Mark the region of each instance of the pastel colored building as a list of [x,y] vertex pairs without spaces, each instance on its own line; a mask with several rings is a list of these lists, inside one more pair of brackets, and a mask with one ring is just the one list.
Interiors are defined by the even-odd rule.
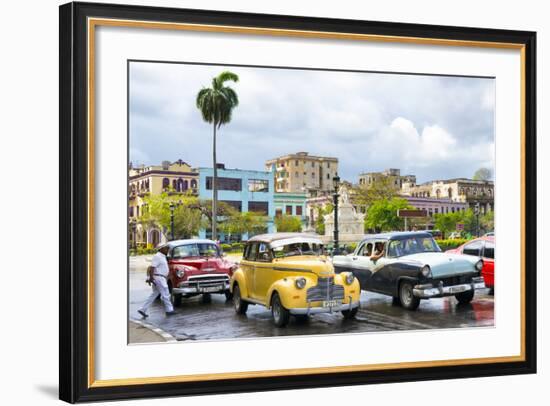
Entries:
[[187,163],[180,159],[174,162],[164,161],[160,165],[136,166],[130,165],[128,175],[128,216],[130,224],[129,229],[129,238],[130,246],[155,247],[159,244],[167,241],[166,230],[162,230],[157,224],[141,224],[139,220],[146,208],[145,197],[149,195],[159,195],[165,192],[172,195],[197,194],[198,188],[198,173]]
[[302,222],[302,226],[305,227],[307,224],[307,216],[306,205],[307,193],[284,193],[274,192],[274,198],[275,216],[288,215],[296,216],[300,218]]
[[[235,169],[227,169],[220,163],[217,172],[218,182],[218,201],[224,202],[240,212],[253,212],[267,217],[266,227],[261,233],[274,232],[274,218],[275,214],[274,197],[274,181],[273,172]],[[198,193],[200,199],[212,199],[213,172],[213,168],[198,168],[199,180],[199,189]],[[223,242],[238,240],[246,240],[253,235],[248,234],[227,236],[219,232],[218,239]],[[199,235],[200,238],[211,238],[211,230],[200,230]]]
[[309,155],[309,152],[299,152],[294,154],[290,154],[265,161],[265,169],[273,172],[275,179],[275,192],[297,193],[325,191],[331,191],[333,187],[333,178],[338,172],[338,159],[334,157],[329,157]]

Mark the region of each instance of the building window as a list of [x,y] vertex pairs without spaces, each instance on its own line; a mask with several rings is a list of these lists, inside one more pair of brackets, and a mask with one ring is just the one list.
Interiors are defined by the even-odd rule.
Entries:
[[307,174],[307,172],[303,172],[303,175],[306,176]]
[[[218,177],[217,182],[218,190],[238,191],[242,191],[242,179],[236,178]],[[206,177],[206,190],[212,190],[212,177],[208,176],[210,177]]]
[[163,178],[162,186],[164,190],[165,189],[169,187],[170,182],[168,178]]
[[140,215],[139,210],[139,206],[136,206],[136,217],[139,217]]
[[331,174],[327,173],[327,179],[330,180],[330,175]]
[[292,206],[290,205],[286,205],[285,207],[285,211],[287,215],[292,215]]
[[312,168],[313,167],[315,167],[315,163],[313,160],[311,163]]
[[176,190],[177,190],[177,183],[176,179],[173,179],[172,184],[173,189]]
[[183,182],[182,190],[185,191],[188,189],[188,182],[189,181],[185,180]]
[[299,161],[297,160],[296,159],[295,164],[296,167],[299,166]]
[[134,208],[135,207],[131,206],[129,208],[129,216],[132,217],[134,216]]
[[259,214],[267,215],[268,213],[268,206],[269,208],[268,202],[258,202],[252,201],[248,203],[248,210],[249,212],[253,212]]
[[191,180],[191,187],[194,189],[198,188],[197,187],[197,181],[195,180]]
[[282,209],[278,208],[277,210],[276,208],[275,215],[277,217],[281,217],[282,215]]
[[330,168],[330,162],[327,162],[327,168]]
[[314,180],[315,176],[315,173],[313,172],[312,171],[311,176]]
[[302,206],[296,206],[296,215],[301,216],[302,216],[302,212],[303,214],[302,209],[303,209]]
[[268,180],[254,179],[249,179],[248,182],[248,188],[249,192],[268,192],[269,190],[269,184]]

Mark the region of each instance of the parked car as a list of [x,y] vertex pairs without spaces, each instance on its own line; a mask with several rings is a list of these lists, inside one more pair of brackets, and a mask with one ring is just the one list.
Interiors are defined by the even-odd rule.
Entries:
[[282,327],[288,323],[291,315],[303,318],[316,313],[341,312],[345,318],[354,318],[359,307],[360,287],[358,281],[351,272],[336,275],[331,262],[323,254],[322,241],[315,236],[299,233],[273,233],[255,236],[247,242],[241,262],[231,279],[231,289],[235,311],[239,314],[245,314],[250,304],[262,305],[271,310],[275,326]]
[[468,255],[481,258],[483,259],[483,268],[481,272],[487,287],[494,289],[494,259],[495,245],[494,234],[492,235],[487,235],[470,241],[454,249],[445,252],[450,253]]
[[217,244],[213,241],[205,239],[188,239],[168,242],[169,250],[167,256],[169,266],[168,285],[175,306],[180,306],[183,298],[191,297],[196,295],[223,294],[230,300],[229,281],[237,265],[226,259]]
[[389,295],[406,309],[414,310],[420,305],[420,300],[454,295],[460,303],[468,303],[473,299],[475,290],[486,287],[480,273],[484,262],[478,258],[461,255],[443,253],[429,232],[392,232],[368,236],[359,244],[352,255],[333,257],[333,264],[336,272],[352,272],[359,280],[362,289]]

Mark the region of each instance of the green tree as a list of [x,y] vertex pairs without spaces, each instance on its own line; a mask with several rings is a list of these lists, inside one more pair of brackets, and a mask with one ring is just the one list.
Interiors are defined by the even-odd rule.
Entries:
[[325,233],[325,227],[324,216],[333,212],[333,204],[329,203],[324,206],[317,206],[315,207],[316,213],[316,219],[314,225],[315,230],[317,234],[322,235],[326,234]]
[[232,208],[227,211],[224,221],[220,225],[220,230],[229,236],[234,235],[240,235],[248,233],[256,234],[263,231],[266,227],[267,223],[267,217],[251,212],[240,212]]
[[[471,208],[464,211],[457,211],[453,213],[443,213],[434,215],[435,220],[434,227],[446,234],[451,232],[456,231],[456,224],[464,224],[464,232],[469,235],[474,235],[477,230],[477,220],[474,212]],[[480,225],[481,223],[481,217],[480,219]]]
[[484,234],[485,233],[494,230],[494,211],[490,211],[486,212],[483,216],[480,216],[480,228]]
[[277,232],[302,232],[302,223],[299,217],[289,215],[283,215],[275,217],[275,223]]
[[204,224],[201,212],[194,207],[199,200],[195,197],[190,195],[178,196],[172,196],[165,192],[159,195],[149,195],[144,198],[144,210],[142,207],[142,215],[139,219],[140,223],[148,227],[156,226],[160,227],[163,233],[169,235],[171,230],[171,214],[170,205],[174,206],[174,238],[188,238],[197,234],[199,230]]
[[371,184],[358,186],[352,189],[352,194],[354,198],[354,203],[368,206],[380,200],[386,200],[388,201],[398,196],[398,190],[393,183],[392,179],[388,177],[381,177]]
[[229,81],[238,82],[239,79],[237,75],[228,71],[224,71],[212,79],[212,88],[202,88],[197,95],[196,100],[196,106],[200,110],[203,120],[208,123],[212,124],[213,130],[213,156],[212,203],[212,217],[215,219],[212,222],[212,239],[217,240],[217,235],[217,180],[216,132],[223,124],[227,124],[231,121],[233,109],[238,105],[238,97],[236,92],[229,86],[225,86],[225,82]]
[[443,233],[443,239],[451,232],[456,231],[456,227],[457,223],[461,223],[462,215],[461,217],[461,212],[452,212],[448,213],[440,213],[434,215],[435,222],[434,223],[434,229],[439,230]]
[[483,167],[481,168],[480,168],[474,173],[473,178],[475,180],[490,180],[492,176],[492,171],[488,168]]
[[370,229],[378,231],[387,231],[402,230],[404,226],[404,219],[397,216],[397,211],[400,209],[409,209],[414,208],[409,205],[406,199],[395,197],[388,199],[380,199],[371,203],[367,211],[367,215],[365,219],[365,229],[368,230]]

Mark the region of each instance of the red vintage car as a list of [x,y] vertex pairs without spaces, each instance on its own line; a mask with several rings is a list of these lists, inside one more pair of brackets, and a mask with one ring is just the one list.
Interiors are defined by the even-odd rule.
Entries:
[[446,251],[452,253],[477,256],[483,258],[483,267],[481,273],[484,279],[486,286],[494,290],[494,259],[495,243],[494,236],[484,236],[470,241],[454,249]]
[[190,239],[186,240],[177,240],[167,243],[169,250],[167,256],[169,267],[168,284],[174,306],[180,306],[183,298],[201,294],[207,297],[211,294],[225,294],[227,300],[231,299],[231,294],[229,290],[229,282],[233,272],[237,269],[237,265],[225,258],[217,244],[213,240],[199,239]]

